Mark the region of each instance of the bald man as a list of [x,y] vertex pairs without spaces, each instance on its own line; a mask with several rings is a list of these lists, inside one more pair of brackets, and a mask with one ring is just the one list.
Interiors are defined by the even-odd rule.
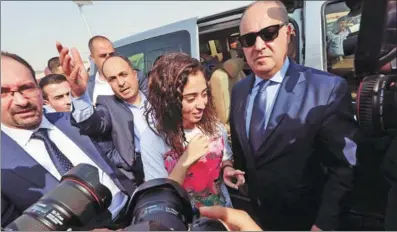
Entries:
[[[103,63],[107,57],[112,56],[116,54],[116,52],[111,41],[107,38],[100,35],[92,37],[89,41],[88,45],[90,52],[90,56],[93,61],[95,65],[96,71],[89,79],[87,89],[89,95],[92,102],[95,104],[98,96],[101,95],[113,95],[114,93],[111,87],[104,76],[102,72]],[[139,70],[136,70],[138,76],[139,88],[145,95],[147,91],[147,79],[143,72]]]
[[96,141],[102,141],[101,149],[105,151],[110,161],[123,173],[138,185],[142,183],[144,179],[143,167],[140,152],[140,142],[141,134],[147,129],[147,124],[144,115],[148,101],[144,94],[139,90],[138,75],[128,58],[117,55],[107,57],[103,62],[101,72],[114,93],[112,96],[99,96],[94,108],[88,94],[86,81],[89,77],[89,75],[83,66],[80,55],[76,50],[72,50],[72,54],[74,62],[64,62],[72,57],[68,53],[68,49],[59,44],[57,48],[60,54],[61,62],[68,75],[67,79],[71,87],[71,93],[74,98],[72,102],[73,106],[73,124],[80,128],[80,133],[89,136]]
[[353,113],[348,85],[344,79],[322,71],[296,64],[287,55],[291,32],[286,7],[280,1],[258,1],[249,6],[243,14],[240,25],[240,40],[247,62],[254,73],[239,82],[232,89],[230,120],[232,142],[236,168],[246,171],[249,194],[261,225],[265,230],[336,230],[347,193],[352,189],[353,169],[356,163],[356,146],[355,137],[359,127],[353,117]]

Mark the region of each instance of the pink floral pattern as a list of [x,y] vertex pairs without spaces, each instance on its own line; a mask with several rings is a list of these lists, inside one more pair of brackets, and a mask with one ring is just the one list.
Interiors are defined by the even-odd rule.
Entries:
[[[221,180],[220,171],[223,155],[224,145],[225,147],[223,136],[210,139],[209,152],[190,167],[184,181],[183,186],[188,193],[190,197],[192,205],[196,207],[218,205],[225,205],[225,200],[221,193]],[[164,159],[165,167],[168,173],[171,173],[179,158],[179,155],[173,150],[172,150],[164,154]]]

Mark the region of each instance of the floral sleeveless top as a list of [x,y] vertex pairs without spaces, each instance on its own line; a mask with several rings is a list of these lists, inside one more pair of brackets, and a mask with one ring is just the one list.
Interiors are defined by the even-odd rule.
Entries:
[[[231,206],[229,194],[226,187],[223,183],[222,176],[220,175],[222,162],[231,158],[231,150],[222,132],[220,135],[216,137],[210,138],[209,150],[206,154],[190,167],[184,181],[183,186],[188,193],[193,207],[210,206],[216,205],[227,206]],[[165,153],[163,157],[166,170],[170,174],[179,159],[179,155],[174,151],[172,150]],[[185,130],[185,135],[188,142],[190,139],[198,133],[202,133],[198,128],[190,130]]]

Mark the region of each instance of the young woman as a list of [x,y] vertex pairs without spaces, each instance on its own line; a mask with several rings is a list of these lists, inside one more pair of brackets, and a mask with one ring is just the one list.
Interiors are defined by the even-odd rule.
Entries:
[[[216,118],[209,87],[204,75],[203,67],[199,61],[183,53],[171,53],[161,57],[151,71],[148,98],[151,106],[146,113],[147,121],[154,121],[153,128],[145,130],[141,138],[141,154],[144,167],[145,180],[160,178],[170,178],[183,185],[190,196],[192,205],[197,207],[214,205],[231,206],[230,197],[224,184],[237,189],[239,185],[244,183],[244,172],[233,168],[231,148],[227,142],[227,134],[225,129]],[[237,179],[237,183],[232,182],[233,178]]]

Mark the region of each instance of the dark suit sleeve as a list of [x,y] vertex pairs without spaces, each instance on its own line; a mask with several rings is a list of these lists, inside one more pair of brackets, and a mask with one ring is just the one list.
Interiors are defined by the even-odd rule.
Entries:
[[344,208],[348,194],[352,190],[353,184],[353,168],[356,163],[356,156],[358,132],[358,124],[354,119],[350,93],[347,82],[343,79],[338,79],[329,98],[328,103],[325,109],[325,114],[319,132],[318,137],[319,141],[318,145],[323,155],[322,159],[328,175],[328,180],[325,185],[321,203],[315,223],[316,226],[323,230],[336,230],[339,223],[339,219],[341,212]]
[[396,221],[397,215],[397,136],[392,142],[387,151],[384,159],[383,166],[385,172],[385,176],[391,185],[388,195],[388,199],[386,211],[385,216],[385,229],[389,231],[393,231],[397,230],[397,219]]
[[[108,135],[109,132],[110,134],[111,128],[111,118],[107,108],[103,105],[98,103],[94,109],[92,115],[86,119],[80,122],[77,122],[72,116],[72,124],[80,129],[80,133],[89,136],[93,138],[98,138],[98,136],[102,137]],[[98,100],[98,102],[100,97],[99,95]]]
[[236,90],[236,85],[232,90],[231,98],[230,111],[229,116],[230,114],[230,121],[229,119],[230,126],[231,140],[233,156],[234,163],[234,167],[235,169],[239,169],[243,171],[246,171],[245,157],[244,156],[243,150],[239,141],[236,129],[236,126],[234,122],[235,115],[233,114],[239,113],[243,113],[241,112],[235,112],[234,105],[236,105],[236,94],[238,94]]
[[147,96],[148,90],[148,79],[146,75],[145,75],[143,71],[139,71],[138,69],[137,73],[139,84],[139,90],[146,96]]
[[22,214],[21,213],[11,202],[10,202],[6,196],[2,193],[1,196],[1,227],[5,227]]

